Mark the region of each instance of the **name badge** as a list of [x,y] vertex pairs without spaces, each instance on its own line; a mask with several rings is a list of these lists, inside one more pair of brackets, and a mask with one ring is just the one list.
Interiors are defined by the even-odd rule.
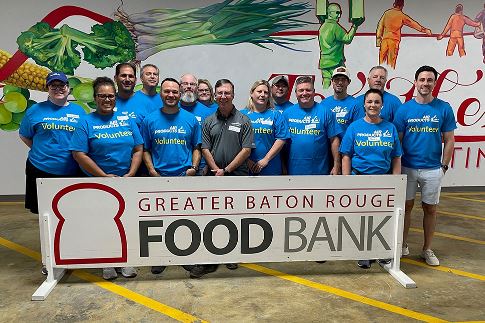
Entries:
[[309,125],[305,125],[305,130],[314,129],[316,128],[316,124],[307,124]]
[[232,126],[232,125],[228,127],[229,132],[230,131],[233,131],[239,133],[241,129],[240,127]]

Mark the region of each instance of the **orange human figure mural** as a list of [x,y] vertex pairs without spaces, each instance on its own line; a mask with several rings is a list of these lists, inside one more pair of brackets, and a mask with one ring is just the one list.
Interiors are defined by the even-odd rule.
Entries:
[[378,23],[376,33],[376,46],[380,47],[379,54],[379,63],[382,64],[385,62],[394,69],[395,68],[399,50],[399,46],[401,39],[401,30],[404,25],[431,36],[431,30],[421,25],[402,11],[404,4],[404,0],[395,0],[392,8],[385,11]]
[[458,46],[459,57],[466,56],[463,34],[463,30],[465,25],[476,27],[480,27],[480,22],[473,21],[468,17],[463,14],[463,4],[458,4],[455,9],[455,13],[451,15],[441,34],[437,36],[437,39],[440,40],[446,35],[450,32],[450,38],[447,45],[446,54],[448,56],[452,56],[455,50],[456,46]]

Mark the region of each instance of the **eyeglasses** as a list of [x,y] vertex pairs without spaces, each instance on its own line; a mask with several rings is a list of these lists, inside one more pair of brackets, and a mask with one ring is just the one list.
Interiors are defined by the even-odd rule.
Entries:
[[104,100],[108,99],[109,100],[113,100],[115,99],[115,95],[113,94],[96,94],[96,95],[99,99]]
[[48,87],[49,89],[56,90],[61,90],[65,88],[67,84],[49,84]]
[[182,82],[181,85],[184,86],[196,87],[197,85],[197,83],[187,82]]

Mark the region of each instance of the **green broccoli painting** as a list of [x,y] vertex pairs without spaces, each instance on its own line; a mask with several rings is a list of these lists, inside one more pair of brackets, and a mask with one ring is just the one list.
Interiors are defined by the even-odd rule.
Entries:
[[91,27],[92,33],[88,34],[65,25],[58,29],[49,27],[51,26],[44,22],[40,22],[31,27],[28,31],[22,33],[17,39],[17,44],[22,52],[33,59],[37,64],[47,67],[52,70],[61,71],[67,74],[73,75],[75,69],[81,64],[81,55],[77,48],[81,46],[83,53],[83,59],[87,62],[98,68],[102,68],[111,67],[119,62],[134,60],[136,55],[135,48],[135,44],[129,32],[122,23],[116,21],[112,21],[101,24],[97,24]]

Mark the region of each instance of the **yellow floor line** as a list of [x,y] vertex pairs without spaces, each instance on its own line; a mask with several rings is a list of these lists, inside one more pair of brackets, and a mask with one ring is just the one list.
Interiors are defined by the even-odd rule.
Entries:
[[443,196],[450,199],[462,200],[475,202],[484,203],[485,203],[485,200],[477,199],[466,198],[462,197],[454,196]]
[[[180,322],[208,322],[189,314],[164,304],[111,282],[106,281],[99,277],[91,274],[83,270],[74,270],[72,275],[92,283],[106,290],[119,295],[132,301],[166,315]],[[7,248],[27,256],[41,262],[41,255],[40,253],[0,237],[0,244]]]
[[478,220],[485,221],[485,217],[470,215],[458,213],[443,211],[438,210],[437,213],[444,215],[456,217],[462,217],[462,218]]
[[[457,240],[464,241],[477,244],[485,245],[485,241],[481,240],[474,239],[460,236],[448,234],[437,232],[436,233],[435,231],[434,236],[438,236],[452,239]],[[414,232],[418,232],[422,233],[423,231],[422,229],[416,228],[410,228],[410,231]]]
[[23,205],[26,203],[22,201],[15,202],[13,201],[11,202],[0,202],[0,205],[10,206],[15,205]]
[[485,323],[485,320],[480,320],[482,321],[465,321],[453,322],[456,323]]
[[430,266],[428,265],[424,262],[422,262],[407,258],[401,258],[401,262],[418,266],[425,268],[454,274],[456,275],[474,279],[485,281],[485,276],[483,275],[476,274],[459,270],[443,266]]
[[329,293],[368,305],[391,312],[397,314],[418,320],[428,322],[447,322],[447,321],[428,315],[417,312],[383,302],[330,286],[312,281],[307,279],[292,275],[255,264],[241,264],[241,266],[255,271],[280,278],[301,285],[322,291]]

